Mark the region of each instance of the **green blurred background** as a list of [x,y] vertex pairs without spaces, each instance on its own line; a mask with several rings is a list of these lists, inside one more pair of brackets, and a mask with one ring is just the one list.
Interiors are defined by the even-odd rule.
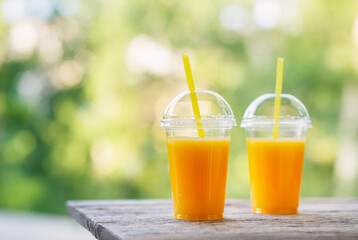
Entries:
[[[180,53],[187,52],[190,57],[197,89],[210,89],[218,92],[229,102],[239,122],[248,104],[262,93],[274,92],[276,59],[280,56],[285,58],[283,91],[295,95],[305,104],[311,116],[314,128],[308,133],[301,195],[305,197],[358,196],[358,2],[353,0],[239,0],[235,1],[215,0],[180,1],[176,0],[149,1],[143,0],[118,1],[111,0],[2,0],[1,5],[0,32],[0,208],[65,214],[65,200],[76,199],[150,198],[171,198],[165,132],[159,125],[163,111],[172,98],[187,88]],[[237,126],[232,133],[227,190],[227,198],[249,198],[248,166],[244,131]]]

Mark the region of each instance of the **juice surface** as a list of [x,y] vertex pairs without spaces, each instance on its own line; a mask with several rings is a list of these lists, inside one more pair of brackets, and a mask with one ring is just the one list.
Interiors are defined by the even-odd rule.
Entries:
[[168,137],[167,144],[168,144],[169,164],[173,203],[175,218],[185,220],[211,220],[223,218],[228,161],[230,140],[229,137],[206,137],[202,138],[196,137]]
[[305,139],[292,139],[284,138],[280,139],[260,138],[248,138],[247,142],[250,177],[250,189],[253,212],[257,213],[280,214],[293,214],[297,212],[299,202],[300,188],[304,153],[305,143]]

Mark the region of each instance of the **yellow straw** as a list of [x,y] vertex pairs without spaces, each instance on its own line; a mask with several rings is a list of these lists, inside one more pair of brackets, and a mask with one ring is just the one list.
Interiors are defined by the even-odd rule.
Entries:
[[284,59],[282,58],[278,58],[277,63],[276,83],[276,89],[275,94],[276,92],[274,107],[274,121],[275,121],[273,133],[273,138],[278,138],[279,132],[279,121],[280,117],[281,97],[282,87],[283,75]]
[[[197,96],[195,92],[195,88],[191,70],[188,55],[186,54],[182,54],[182,57],[186,74],[188,86],[190,91],[190,96],[194,114],[195,115],[195,119],[201,119],[201,117],[198,103]],[[205,136],[204,131],[202,128],[203,127],[201,122],[197,122],[198,131],[198,135],[201,137],[203,137]]]

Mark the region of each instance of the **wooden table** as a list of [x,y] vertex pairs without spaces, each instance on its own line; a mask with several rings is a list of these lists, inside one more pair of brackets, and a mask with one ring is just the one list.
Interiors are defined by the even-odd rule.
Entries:
[[67,203],[68,214],[100,240],[139,239],[265,239],[358,239],[358,199],[301,199],[298,215],[261,215],[251,213],[250,200],[228,200],[225,207],[224,219],[217,221],[199,221],[195,222],[174,220],[173,216],[171,200],[122,200],[88,201],[71,201]]

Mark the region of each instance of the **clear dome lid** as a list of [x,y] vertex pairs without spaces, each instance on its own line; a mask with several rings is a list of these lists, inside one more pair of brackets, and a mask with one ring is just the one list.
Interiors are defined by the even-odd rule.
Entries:
[[236,126],[236,121],[233,113],[231,108],[224,98],[218,94],[212,91],[204,90],[196,90],[195,92],[197,96],[201,119],[196,119],[194,114],[190,96],[190,91],[183,92],[178,95],[170,102],[165,111],[161,122],[161,126],[168,128],[197,128],[197,122],[201,122],[204,129],[205,128],[231,128],[232,126]]
[[[247,128],[259,126],[263,127],[265,126],[269,127],[275,124],[274,115],[274,108],[275,98],[276,94],[264,94],[259,97],[252,102],[246,110],[241,123],[241,128]],[[280,126],[284,126],[287,127],[299,125],[304,128],[307,129],[312,127],[310,119],[308,112],[302,102],[295,97],[289,94],[281,94],[281,102],[280,115],[279,122]]]

